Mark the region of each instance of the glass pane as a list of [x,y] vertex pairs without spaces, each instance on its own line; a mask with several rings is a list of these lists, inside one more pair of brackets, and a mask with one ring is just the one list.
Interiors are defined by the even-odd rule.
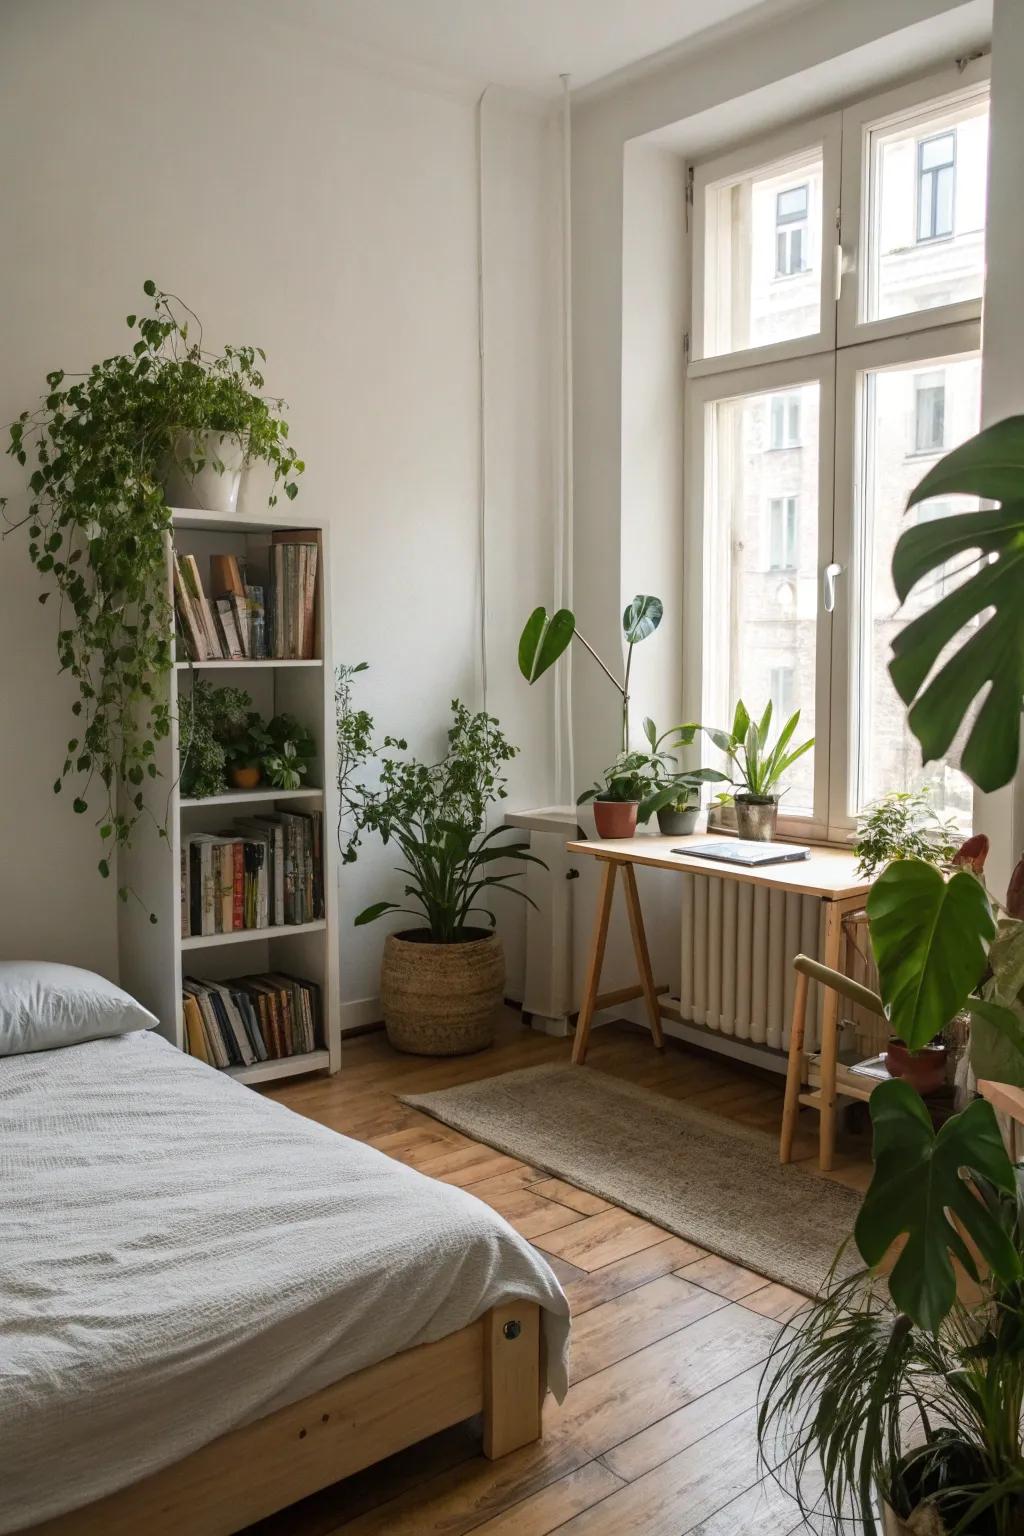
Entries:
[[707,187],[706,198],[704,355],[709,357],[815,334],[820,330],[820,301],[822,226],[822,155],[820,147],[738,178]]
[[[976,508],[976,499],[955,496],[905,512],[907,497],[936,458],[979,430],[980,361],[967,356],[921,372],[919,364],[864,373],[860,398],[862,488],[855,532],[854,641],[852,689],[853,761],[851,815],[888,792],[931,784],[935,807],[954,817],[967,832],[972,818],[972,788],[956,767],[967,730],[952,744],[948,761],[922,766],[920,748],[906,723],[906,710],[888,675],[892,639],[905,625],[976,571],[977,562],[953,561],[932,579],[917,586],[901,609],[892,583],[891,560],[898,537],[911,524]],[[921,449],[923,427],[935,443],[927,453]],[[963,642],[960,636],[943,655],[950,654]]]
[[[742,697],[750,711],[759,715],[770,698],[777,716],[801,709],[799,740],[814,733],[817,627],[819,386],[815,383],[715,402],[707,407],[709,526],[705,580],[705,693],[702,718],[711,725],[728,725],[735,702]],[[809,815],[813,809],[814,751],[801,758],[786,780],[783,812]],[[773,423],[794,408],[800,424],[800,445],[773,448]]]
[[870,186],[868,191],[867,270],[864,319],[871,320],[933,308],[980,297],[983,290],[989,107],[987,93],[931,106],[909,118],[876,127],[870,134]]

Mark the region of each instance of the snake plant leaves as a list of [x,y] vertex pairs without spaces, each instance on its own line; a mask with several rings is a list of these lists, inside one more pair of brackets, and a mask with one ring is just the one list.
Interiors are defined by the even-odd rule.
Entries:
[[997,930],[984,886],[972,875],[962,870],[946,881],[935,867],[917,858],[892,861],[872,887],[867,902],[871,942],[879,974],[879,989],[893,1033],[912,1050],[923,1048],[961,1010],[985,971],[987,949]]
[[575,617],[569,609],[560,609],[550,616],[541,605],[532,612],[525,625],[519,641],[518,660],[520,671],[531,685],[557,660],[570,644],[575,630]]
[[647,595],[636,595],[624,610],[622,621],[623,630],[627,641],[631,645],[640,642],[653,634],[660,624],[663,616],[663,604],[659,598]]
[[874,1175],[855,1224],[855,1242],[867,1265],[878,1266],[896,1239],[905,1234],[906,1241],[888,1280],[893,1303],[919,1326],[935,1333],[952,1306],[957,1292],[953,1256],[973,1275],[976,1266],[957,1225],[963,1229],[996,1275],[1009,1284],[1021,1276],[1021,1259],[997,1211],[981,1200],[962,1170],[980,1177],[1007,1194],[1015,1193],[1014,1175],[991,1105],[979,1098],[935,1132],[923,1102],[906,1081],[896,1079],[880,1084],[871,1097]]

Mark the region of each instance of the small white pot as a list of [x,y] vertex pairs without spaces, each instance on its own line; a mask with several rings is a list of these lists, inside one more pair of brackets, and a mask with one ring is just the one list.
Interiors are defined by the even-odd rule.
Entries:
[[[194,434],[181,433],[176,440],[174,456],[169,462],[164,478],[164,492],[170,506],[231,514],[236,511],[245,453],[244,445],[236,437],[211,430]],[[202,464],[194,473],[188,467],[190,462]]]

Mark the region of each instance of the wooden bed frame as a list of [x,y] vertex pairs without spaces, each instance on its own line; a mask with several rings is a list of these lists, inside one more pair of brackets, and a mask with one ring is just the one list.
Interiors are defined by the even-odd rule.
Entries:
[[30,1528],[30,1536],[226,1536],[429,1435],[482,1411],[484,1422],[483,1452],[495,1459],[539,1438],[545,1381],[540,1309],[536,1302],[515,1302],[491,1309],[480,1320],[440,1340],[398,1354],[221,1437],[178,1462],[99,1501]]

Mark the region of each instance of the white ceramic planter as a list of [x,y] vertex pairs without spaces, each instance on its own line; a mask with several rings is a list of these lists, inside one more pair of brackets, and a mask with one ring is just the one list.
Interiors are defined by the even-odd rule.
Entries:
[[[174,459],[169,463],[164,479],[164,491],[169,505],[179,507],[231,514],[236,512],[244,461],[244,447],[235,437],[211,431],[193,435],[181,434],[177,440]],[[193,474],[186,466],[189,462],[202,464]]]

